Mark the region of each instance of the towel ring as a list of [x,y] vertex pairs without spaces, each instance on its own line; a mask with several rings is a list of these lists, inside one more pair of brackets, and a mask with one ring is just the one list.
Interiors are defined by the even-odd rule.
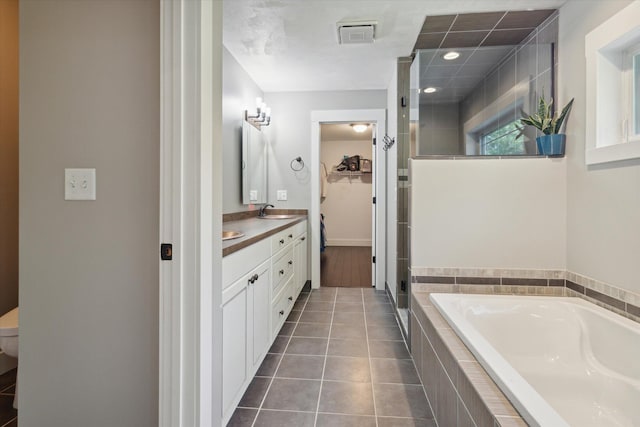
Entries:
[[[304,162],[300,156],[295,158],[290,162],[290,167],[293,171],[297,172],[302,170],[303,168],[304,170]],[[300,165],[299,168],[294,167],[294,162],[296,162]]]

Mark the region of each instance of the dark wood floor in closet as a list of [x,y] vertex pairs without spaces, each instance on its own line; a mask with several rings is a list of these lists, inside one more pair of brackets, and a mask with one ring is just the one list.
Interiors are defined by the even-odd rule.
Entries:
[[326,247],[324,253],[321,254],[321,286],[334,287],[371,287],[372,283],[371,260],[371,247],[354,247],[333,246]]

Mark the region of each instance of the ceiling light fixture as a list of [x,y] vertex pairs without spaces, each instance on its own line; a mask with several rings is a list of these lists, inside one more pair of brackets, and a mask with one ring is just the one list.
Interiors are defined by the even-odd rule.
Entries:
[[450,51],[443,55],[443,58],[448,61],[454,60],[460,57],[460,53],[454,51]]
[[369,125],[367,124],[351,124],[352,127],[354,131],[358,133],[362,133],[366,131]]
[[431,93],[435,93],[437,90],[437,89],[433,87],[429,87],[424,89],[424,93],[431,94]]

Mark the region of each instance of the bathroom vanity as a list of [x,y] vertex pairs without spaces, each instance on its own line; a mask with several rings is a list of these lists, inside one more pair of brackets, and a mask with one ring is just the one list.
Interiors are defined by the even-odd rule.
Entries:
[[243,234],[241,238],[225,241],[223,245],[223,261],[222,265],[223,285],[222,295],[223,327],[223,391],[222,395],[223,413],[222,425],[226,425],[291,310],[308,277],[307,268],[308,247],[306,215],[293,215],[285,219],[261,219],[255,216],[240,220],[224,222],[224,229],[237,231]]

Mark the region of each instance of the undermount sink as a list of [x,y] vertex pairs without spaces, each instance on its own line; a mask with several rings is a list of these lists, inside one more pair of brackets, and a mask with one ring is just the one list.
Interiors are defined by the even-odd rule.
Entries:
[[263,219],[273,219],[278,220],[289,219],[294,218],[294,215],[282,214],[278,215],[274,214],[270,214],[268,215],[262,216],[258,216],[258,218]]
[[222,240],[224,241],[239,238],[244,236],[244,234],[240,232],[234,231],[224,231],[223,229],[222,236]]

